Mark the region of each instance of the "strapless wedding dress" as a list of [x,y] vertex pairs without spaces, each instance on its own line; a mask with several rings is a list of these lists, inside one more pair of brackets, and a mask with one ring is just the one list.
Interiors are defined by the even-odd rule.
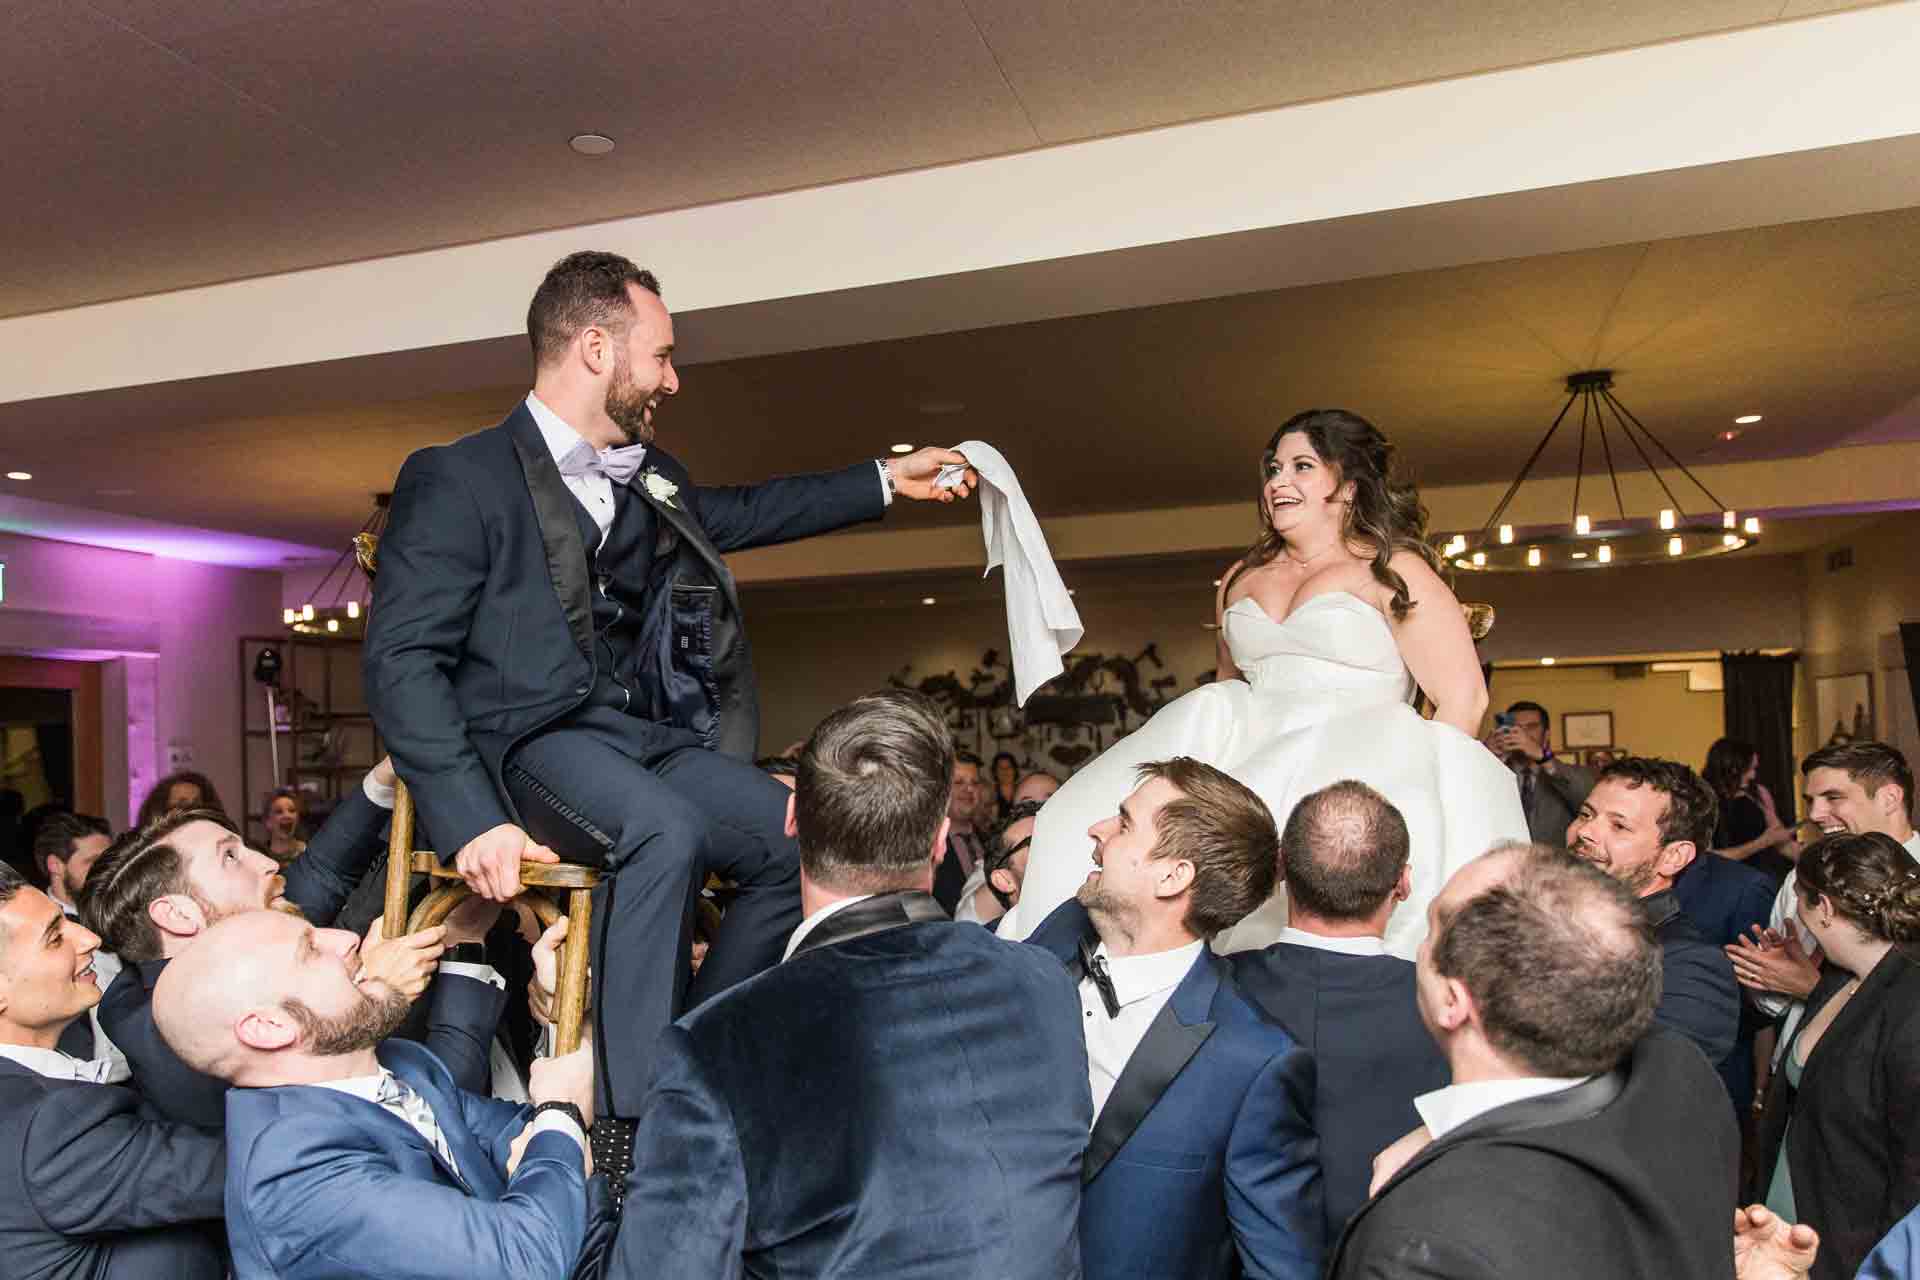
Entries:
[[[1386,934],[1388,950],[1411,959],[1426,931],[1426,907],[1453,872],[1500,840],[1528,838],[1514,774],[1479,743],[1452,726],[1424,719],[1411,708],[1414,685],[1385,616],[1354,594],[1336,590],[1301,601],[1284,621],[1275,621],[1249,596],[1225,610],[1226,643],[1245,680],[1218,681],[1182,696],[1076,774],[1045,806],[1036,825],[1020,901],[998,931],[1002,938],[1020,940],[1079,888],[1092,868],[1090,826],[1111,816],[1134,786],[1139,763],[1187,755],[1226,771],[1261,796],[1282,828],[1298,798],[1336,781],[1356,778],[1384,794],[1402,812],[1411,836],[1412,898],[1395,909]],[[1275,940],[1286,920],[1283,890],[1214,944],[1224,952],[1264,946]]]

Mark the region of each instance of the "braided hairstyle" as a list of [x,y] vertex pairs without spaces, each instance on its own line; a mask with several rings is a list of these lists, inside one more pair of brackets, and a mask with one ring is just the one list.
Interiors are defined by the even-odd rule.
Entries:
[[1260,458],[1262,487],[1255,497],[1260,533],[1232,578],[1274,560],[1285,547],[1285,539],[1273,530],[1264,494],[1268,470],[1280,441],[1289,433],[1302,432],[1321,459],[1335,472],[1337,484],[1354,483],[1354,494],[1347,506],[1343,533],[1347,541],[1369,548],[1372,576],[1391,591],[1391,610],[1395,620],[1403,620],[1415,605],[1404,578],[1389,565],[1397,551],[1413,551],[1438,572],[1443,568],[1439,555],[1427,540],[1427,513],[1414,484],[1400,473],[1393,444],[1373,425],[1358,415],[1338,408],[1303,411],[1284,422],[1269,440]]
[[1798,865],[1798,886],[1804,904],[1823,897],[1831,902],[1837,914],[1875,940],[1899,943],[1920,942],[1920,867],[1899,842],[1881,832],[1831,834],[1818,840],[1802,852]]

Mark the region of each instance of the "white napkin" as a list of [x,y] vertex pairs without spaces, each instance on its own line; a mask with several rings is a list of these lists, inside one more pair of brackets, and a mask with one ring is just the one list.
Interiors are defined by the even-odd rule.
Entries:
[[1065,670],[1061,658],[1078,644],[1084,633],[1080,618],[1056,567],[1044,535],[1010,465],[994,447],[976,439],[953,446],[980,475],[979,497],[987,561],[984,576],[1002,565],[1017,703],[1023,706],[1035,689]]

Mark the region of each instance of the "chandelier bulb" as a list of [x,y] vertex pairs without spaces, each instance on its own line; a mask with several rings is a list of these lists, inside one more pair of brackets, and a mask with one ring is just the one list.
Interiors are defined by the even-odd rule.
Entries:
[[1540,548],[1536,547],[1530,547],[1527,553],[1527,562],[1530,567],[1538,567],[1542,562],[1542,554]]
[[1758,517],[1750,516],[1745,519],[1743,528],[1746,533],[1752,535],[1756,535],[1760,533],[1761,529],[1761,523]]
[[340,628],[339,619],[328,619],[326,623],[326,628],[329,633],[337,633]]
[[1486,563],[1486,553],[1483,551],[1475,551],[1472,556],[1472,562],[1475,568],[1484,567]]
[[1504,545],[1514,542],[1514,527],[1509,524],[1504,524],[1499,527],[1498,534],[1499,542]]
[[357,601],[349,601],[346,606],[346,612],[349,619],[357,619],[360,615],[361,607]]
[[1729,530],[1733,530],[1737,528],[1738,519],[1736,511],[1731,510],[1723,511],[1723,528]]
[[1596,559],[1602,564],[1611,563],[1612,559],[1611,545],[1603,543],[1599,546]]
[[1574,530],[1577,535],[1585,536],[1591,533],[1591,522],[1589,516],[1585,514],[1578,514],[1575,519]]
[[1676,536],[1669,540],[1668,547],[1668,555],[1676,557],[1681,556],[1684,552],[1684,543],[1682,537]]
[[1737,534],[1732,532],[1723,533],[1723,545],[1730,548],[1740,546],[1741,540]]
[[286,607],[283,611],[283,624],[290,626],[296,621],[296,614],[294,610]]
[[1676,512],[1672,509],[1662,509],[1659,514],[1659,529],[1672,531],[1676,525]]
[[307,603],[302,606],[301,615],[302,619],[306,621],[313,621],[316,616],[315,607],[312,603]]

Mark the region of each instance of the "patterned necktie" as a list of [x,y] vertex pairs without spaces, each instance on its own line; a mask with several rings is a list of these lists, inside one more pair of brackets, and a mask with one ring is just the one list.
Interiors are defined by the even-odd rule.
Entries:
[[1083,938],[1079,944],[1079,953],[1083,971],[1095,984],[1109,1018],[1116,1018],[1120,1010],[1120,1006],[1107,964]]
[[130,1072],[125,1062],[114,1058],[87,1060],[76,1059],[69,1056],[68,1061],[72,1073],[71,1078],[76,1081],[109,1084],[123,1083],[130,1078]]
[[390,1072],[383,1072],[375,1099],[380,1106],[399,1117],[422,1136],[456,1174],[460,1172],[448,1144],[428,1103],[416,1092]]
[[585,440],[581,440],[558,461],[558,468],[563,477],[575,477],[600,473],[614,484],[625,486],[642,467],[647,445],[633,445],[620,448],[596,451]]

